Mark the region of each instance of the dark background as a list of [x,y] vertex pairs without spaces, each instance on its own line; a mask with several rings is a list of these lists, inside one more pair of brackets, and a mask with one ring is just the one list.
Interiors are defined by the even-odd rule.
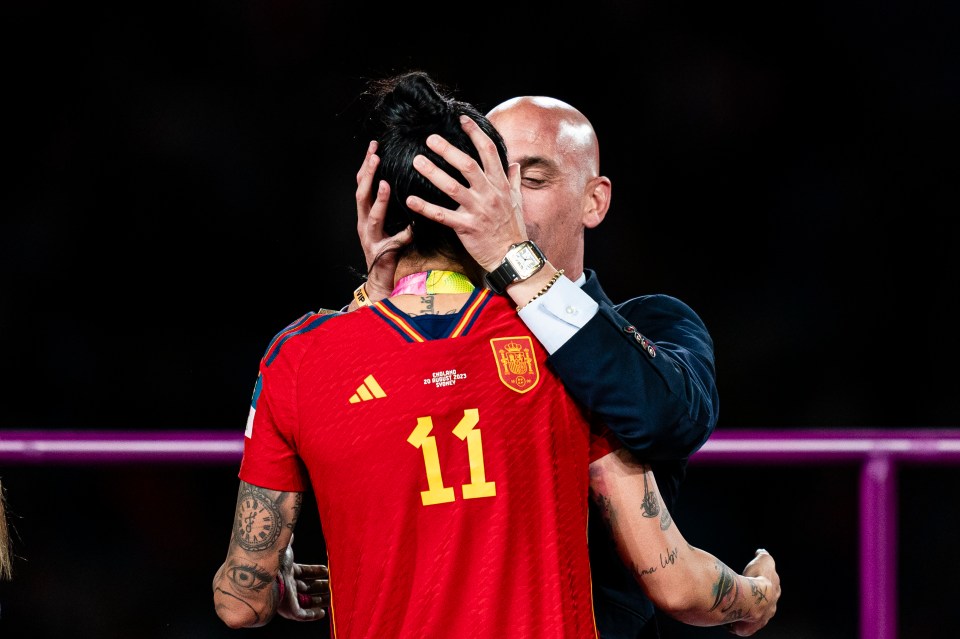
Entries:
[[[0,202],[0,343],[3,354],[1,429],[242,431],[260,355],[274,333],[309,309],[346,304],[363,263],[355,232],[354,179],[366,147],[359,96],[367,79],[420,67],[484,110],[514,95],[543,94],[569,101],[591,118],[602,144],[602,171],[614,182],[611,212],[587,237],[586,259],[615,300],[655,291],[679,296],[700,313],[715,337],[721,398],[719,429],[896,428],[960,427],[957,374],[958,168],[954,127],[960,105],[957,34],[959,5],[944,2],[630,3],[340,6],[291,1],[100,4],[37,2],[2,7],[5,180]],[[226,550],[237,480],[235,465],[17,466],[0,467],[15,530],[16,580],[0,586],[0,637],[106,637],[327,636],[326,623],[295,624],[282,619],[256,631],[228,631],[213,614],[209,583]],[[740,569],[759,545],[774,551],[785,589],[778,615],[760,637],[854,638],[857,632],[857,470],[851,465],[733,468],[693,465],[676,516],[688,539]],[[900,633],[911,638],[941,636],[948,622],[958,512],[951,497],[960,486],[956,467],[905,467],[901,476]],[[722,629],[682,629],[667,622],[669,637],[728,637]],[[323,554],[303,541],[298,559],[319,562]],[[307,518],[297,530],[302,541],[319,527]]]

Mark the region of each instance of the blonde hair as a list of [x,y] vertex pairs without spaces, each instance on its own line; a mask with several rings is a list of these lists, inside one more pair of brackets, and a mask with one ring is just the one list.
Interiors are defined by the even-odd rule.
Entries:
[[9,580],[12,576],[12,563],[10,549],[10,541],[5,508],[5,497],[2,483],[0,483],[0,580]]

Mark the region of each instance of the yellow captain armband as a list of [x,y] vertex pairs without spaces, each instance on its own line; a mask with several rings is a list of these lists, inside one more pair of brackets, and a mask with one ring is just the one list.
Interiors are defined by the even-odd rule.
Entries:
[[368,306],[373,305],[369,298],[365,290],[365,282],[364,282],[354,290],[353,296],[359,307]]
[[516,310],[519,312],[522,308],[528,305],[532,302],[546,293],[559,279],[564,273],[564,269],[559,269],[551,278],[543,288],[530,299],[527,303],[522,306],[517,306]]

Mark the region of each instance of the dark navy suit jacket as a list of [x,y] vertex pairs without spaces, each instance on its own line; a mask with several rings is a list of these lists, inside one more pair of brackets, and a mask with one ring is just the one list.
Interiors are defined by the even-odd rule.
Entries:
[[[615,305],[602,290],[593,271],[588,269],[582,289],[600,304],[598,313],[547,360],[573,397],[604,422],[637,458],[650,463],[668,510],[673,510],[689,456],[703,445],[715,427],[719,408],[715,376],[713,342],[702,319],[685,303],[668,295],[644,295]],[[589,530],[590,552],[596,620],[601,639],[631,639],[659,637],[653,605],[619,557],[606,525],[591,502]]]

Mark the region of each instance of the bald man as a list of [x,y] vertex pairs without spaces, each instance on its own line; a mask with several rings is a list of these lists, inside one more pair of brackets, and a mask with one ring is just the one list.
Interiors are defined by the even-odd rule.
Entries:
[[[545,256],[544,264],[526,280],[545,282],[545,291],[532,300],[516,300],[519,314],[551,355],[548,361],[577,400],[605,421],[637,459],[651,462],[668,512],[674,507],[688,457],[702,446],[715,427],[719,411],[712,338],[700,317],[683,301],[667,295],[643,295],[615,305],[604,292],[592,270],[584,268],[584,232],[602,223],[609,209],[613,183],[600,173],[599,143],[592,124],[580,111],[565,102],[545,96],[522,96],[505,101],[487,114],[505,140],[511,165],[506,175],[497,162],[483,167],[436,135],[428,138],[428,147],[465,174],[470,184],[465,188],[423,156],[414,162],[416,169],[461,205],[455,212],[412,197],[409,208],[454,228],[470,253],[488,272],[495,273],[513,248],[531,241]],[[592,509],[589,533],[598,629],[604,639],[659,637],[653,605],[641,589],[642,578],[622,563],[598,512]],[[390,192],[389,185],[379,184],[374,192],[372,178],[378,160],[374,141],[357,176],[358,230],[371,274],[358,290],[360,299],[386,297],[394,283],[390,247],[409,241],[407,230],[392,234],[381,225]],[[469,119],[462,126],[484,145],[490,143]],[[623,256],[624,272],[637,269],[630,256]],[[652,503],[643,505],[653,517],[661,505]],[[511,296],[513,281],[498,291]],[[549,285],[560,268],[564,276]]]

